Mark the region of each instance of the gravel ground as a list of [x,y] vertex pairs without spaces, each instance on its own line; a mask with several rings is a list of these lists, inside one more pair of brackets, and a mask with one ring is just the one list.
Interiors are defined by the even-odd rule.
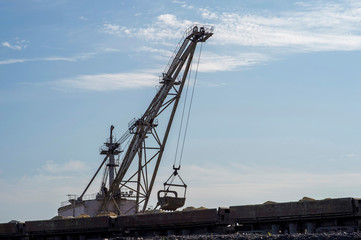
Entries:
[[201,235],[179,236],[158,237],[130,238],[116,238],[111,240],[342,240],[361,239],[361,233],[331,233],[333,234],[326,233],[321,234],[306,234],[284,235],[269,235],[247,234],[236,234],[218,235],[214,234],[206,235]]

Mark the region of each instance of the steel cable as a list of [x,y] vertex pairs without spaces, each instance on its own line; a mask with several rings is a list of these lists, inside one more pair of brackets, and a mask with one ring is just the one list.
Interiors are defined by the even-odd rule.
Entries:
[[196,85],[198,72],[200,60],[202,49],[203,43],[201,43],[198,59],[197,64],[194,80],[192,92],[190,102],[186,124],[184,136],[182,145],[180,158],[179,163],[179,167],[181,164],[181,163],[183,155],[184,148],[186,136],[188,128],[189,121],[191,112],[192,104],[194,95],[195,85]]

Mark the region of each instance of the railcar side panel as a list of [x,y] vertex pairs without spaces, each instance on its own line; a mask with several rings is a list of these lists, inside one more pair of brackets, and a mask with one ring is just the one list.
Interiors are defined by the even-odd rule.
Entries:
[[0,224],[0,236],[10,236],[15,235],[19,232],[18,231],[17,223],[2,223],[4,224]]
[[67,232],[84,231],[89,231],[108,230],[110,225],[110,218],[107,216],[101,216],[103,217],[83,218],[76,218],[56,220],[32,221],[28,221],[24,224],[26,224],[26,230],[29,234],[42,233],[47,233],[63,231]]
[[150,214],[141,214],[133,215],[121,216],[117,218],[117,223],[120,228],[125,227],[130,227],[134,228],[147,227],[173,226],[193,225],[209,223],[213,223],[218,221],[218,216],[217,209],[208,209],[204,210],[187,211],[173,212],[160,213]]
[[258,205],[236,206],[230,206],[230,215],[231,219],[248,220],[276,219],[305,218],[311,218],[317,216],[324,217],[345,216],[349,216],[354,214],[354,206],[352,198],[344,198],[340,199],[333,199],[321,200],[298,202],[281,203],[263,204]]

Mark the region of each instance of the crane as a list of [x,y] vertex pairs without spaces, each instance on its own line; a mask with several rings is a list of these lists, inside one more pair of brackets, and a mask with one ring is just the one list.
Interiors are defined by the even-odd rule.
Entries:
[[[161,86],[150,104],[142,116],[138,119],[134,119],[130,124],[127,132],[131,134],[132,138],[125,153],[118,171],[100,205],[98,212],[107,212],[108,205],[111,201],[122,197],[122,193],[121,189],[127,189],[135,194],[136,208],[135,212],[144,212],[146,210],[166,144],[180,98],[192,61],[196,47],[198,42],[204,42],[213,35],[213,27],[194,25],[186,30],[183,39],[176,49],[160,79]],[[157,129],[158,123],[157,119],[167,108],[171,108],[171,112],[167,115],[168,121],[167,127],[163,134],[158,134]],[[138,166],[129,175],[131,163],[137,158],[138,162]]]

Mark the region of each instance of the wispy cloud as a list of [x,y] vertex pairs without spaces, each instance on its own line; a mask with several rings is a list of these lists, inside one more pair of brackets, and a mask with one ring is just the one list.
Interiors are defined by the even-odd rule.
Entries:
[[192,25],[192,22],[188,20],[179,20],[175,15],[171,14],[163,14],[158,16],[155,20],[154,24],[152,24],[148,27],[142,28],[130,28],[123,26],[115,24],[109,23],[103,23],[103,31],[106,33],[122,37],[124,36],[141,38],[150,41],[165,41],[171,39],[179,39],[180,37],[189,26]]
[[114,48],[108,48],[110,47],[106,48],[105,47],[104,52],[119,52],[122,50]]
[[127,89],[147,87],[154,86],[158,83],[158,77],[153,72],[155,71],[144,71],[136,73],[124,73],[106,74],[84,75],[77,76],[73,78],[63,79],[57,81],[47,82],[54,87],[61,89],[72,89],[96,91],[106,91]]
[[[221,12],[207,8],[201,8],[194,10],[202,18],[215,26],[216,31],[211,44],[220,45],[252,46],[256,47],[279,48],[292,51],[335,51],[340,50],[344,51],[361,49],[361,4],[357,1],[346,0],[335,3],[325,1],[295,2],[296,9],[278,13],[261,12],[257,13]],[[180,19],[172,14],[162,14],[146,27],[140,28],[129,28],[115,24],[105,23],[103,26],[105,32],[120,36],[140,37],[147,40],[162,41],[172,39],[178,39],[187,27],[195,22],[185,19]],[[187,4],[182,1],[172,1],[177,4],[184,5]]]
[[184,1],[180,1],[175,0],[171,1],[175,4],[177,4],[184,8],[189,9],[194,9],[194,6],[188,4]]
[[342,3],[331,3],[320,1],[313,1],[306,4],[300,4],[301,9],[297,11],[284,12],[277,15],[267,14],[243,14],[228,12],[218,13],[203,9],[201,13],[204,19],[208,20],[210,19],[214,20],[217,31],[214,37],[217,44],[226,45],[273,47],[282,47],[290,50],[305,51],[315,51],[356,50],[361,49],[361,37],[360,33],[361,21],[361,6],[359,2],[353,1],[342,1]]
[[[209,43],[218,47],[235,48],[230,54],[221,56],[209,53],[203,54],[199,69],[200,71],[209,72],[239,70],[247,66],[251,66],[273,60],[278,59],[281,53],[286,54],[294,52],[346,51],[361,50],[361,4],[357,1],[345,0],[340,2],[319,1],[297,2],[293,10],[281,12],[254,12],[250,13],[224,12],[208,8],[200,8],[191,10],[207,22],[215,27],[214,35]],[[158,46],[163,46],[170,47],[169,40],[178,40],[187,28],[195,23],[189,20],[180,18],[172,14],[161,14],[145,27],[137,28],[131,28],[112,23],[103,23],[103,31],[109,34],[121,37],[135,37],[148,41],[157,42]],[[169,50],[164,50],[160,47],[156,49],[147,46],[138,49],[137,51],[160,53],[159,61],[169,57]],[[243,47],[253,47],[252,53],[241,53]],[[187,2],[175,0],[172,2],[186,8]]]
[[242,67],[246,67],[265,62],[270,60],[271,58],[265,54],[255,53],[243,53],[232,55],[219,55],[209,52],[205,52],[207,53],[202,54],[201,59],[199,66],[199,72],[208,72],[229,71],[236,70]]
[[79,20],[83,21],[87,21],[89,19],[85,18],[87,17],[81,16],[80,15]]
[[357,157],[359,157],[357,154],[353,153],[349,153],[347,154],[341,154],[340,157],[344,159],[349,159]]
[[112,35],[120,35],[118,36],[125,35],[130,35],[131,33],[131,31],[127,28],[123,26],[116,25],[116,24],[105,23],[104,22],[103,27],[104,32],[105,32]]
[[[70,78],[64,79],[46,83],[56,88],[65,90],[74,89],[92,91],[107,91],[138,88],[149,87],[153,87],[158,83],[159,77],[158,78],[159,73],[155,70],[140,70],[136,72],[121,73],[107,74],[81,75]],[[268,61],[270,58],[266,55],[255,53],[249,53],[239,54],[235,56],[224,56],[206,52],[202,57],[198,70],[201,72],[230,71],[235,70],[241,67],[246,67]],[[160,49],[144,47],[144,49],[139,49],[139,51],[145,51],[161,53],[164,56],[169,55],[170,52]]]
[[14,41],[10,41],[10,42],[8,41],[2,42],[2,46],[8,48],[15,50],[21,50],[27,47],[27,45],[28,41],[23,39],[17,38],[16,37]]
[[212,19],[217,20],[219,18],[217,14],[213,12],[212,12],[209,10],[204,8],[200,8],[199,10],[198,8],[198,11],[201,15],[203,19],[214,20]]
[[142,52],[159,53],[164,56],[171,57],[173,52],[169,50],[159,48],[155,48],[147,46],[142,46],[144,47],[141,47],[135,50],[141,52]]
[[84,53],[86,54],[81,54],[76,56],[70,57],[61,57],[57,56],[38,58],[30,58],[12,59],[2,60],[0,61],[0,65],[6,64],[10,64],[27,62],[46,61],[65,61],[74,62],[82,60],[86,60],[92,57],[95,53]]
[[89,170],[88,166],[84,163],[86,162],[79,161],[75,161],[71,160],[73,161],[69,161],[63,164],[56,163],[52,161],[47,161],[45,165],[43,166],[41,170],[48,173],[62,173],[67,172],[65,173],[74,172],[80,172]]
[[7,64],[9,64],[20,63],[29,61],[29,59],[6,59],[8,60],[4,60],[0,61],[0,65]]

